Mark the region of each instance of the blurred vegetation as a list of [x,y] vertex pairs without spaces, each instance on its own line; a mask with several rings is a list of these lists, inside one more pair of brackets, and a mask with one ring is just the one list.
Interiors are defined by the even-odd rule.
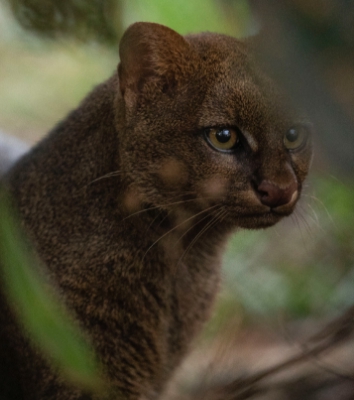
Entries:
[[[93,40],[110,45],[115,45],[119,39],[125,26],[137,20],[163,23],[183,33],[196,32],[203,30],[240,33],[246,29],[249,10],[248,2],[244,0],[233,1],[223,0],[204,0],[169,2],[165,0],[156,0],[148,2],[144,0],[125,1],[121,0],[96,0],[92,1],[78,0],[64,0],[60,2],[52,0],[31,1],[19,0],[9,0],[10,9],[23,28],[45,37],[56,38],[65,36],[87,41]],[[225,14],[233,11],[243,18],[226,18]]]
[[344,309],[354,303],[354,262],[354,229],[353,218],[354,188],[347,186],[335,179],[317,175],[311,179],[311,194],[305,193],[304,198],[300,203],[298,209],[289,221],[285,221],[275,228],[267,231],[247,232],[239,232],[232,240],[225,261],[227,273],[226,291],[237,291],[240,304],[245,310],[245,314],[261,314],[274,319],[279,313],[284,313],[293,318],[319,317]]
[[5,286],[7,296],[21,320],[21,323],[35,341],[49,356],[55,367],[62,371],[66,378],[87,391],[97,391],[102,390],[102,383],[99,378],[99,370],[89,345],[86,342],[77,326],[73,324],[72,320],[65,309],[47,278],[38,267],[39,264],[30,250],[21,234],[14,217],[15,213],[11,209],[9,201],[3,189],[0,193],[0,247],[2,274],[2,281]]
[[[166,24],[182,33],[210,30],[241,36],[255,32],[260,24],[266,25],[265,37],[269,44],[264,44],[265,58],[270,68],[294,99],[295,106],[302,105],[315,120],[318,129],[315,141],[315,157],[312,175],[295,215],[268,231],[244,231],[237,233],[230,243],[224,262],[225,289],[221,295],[217,315],[211,325],[227,324],[232,317],[238,319],[241,324],[267,322],[276,324],[279,318],[299,320],[306,318],[315,318],[341,310],[354,302],[354,229],[353,208],[354,202],[353,163],[354,147],[353,123],[354,97],[353,4],[347,1],[303,0],[271,1],[267,2],[239,0],[183,0],[172,2],[161,0],[97,1],[87,2],[76,0],[57,2],[46,0],[29,1],[9,0],[8,4],[23,28],[17,26],[4,3],[0,9],[0,128],[31,142],[38,140],[59,120],[82,99],[92,86],[107,78],[116,69],[119,37],[129,24],[138,20],[147,20]],[[26,268],[26,261],[22,259],[15,262]],[[11,223],[6,229],[11,234]],[[29,35],[28,30],[36,33]]]
[[120,15],[120,1],[112,0],[93,0],[89,1],[79,0],[69,0],[55,1],[51,0],[33,1],[11,0],[10,5],[12,11],[17,20],[24,28],[45,36],[54,38],[59,36],[66,35],[74,36],[83,40],[90,38],[97,40],[108,42],[116,42],[119,35],[119,25],[117,21]]

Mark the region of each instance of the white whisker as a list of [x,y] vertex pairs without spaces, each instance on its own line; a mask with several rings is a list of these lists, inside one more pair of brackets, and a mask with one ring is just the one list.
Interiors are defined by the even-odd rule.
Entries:
[[144,255],[142,259],[142,263],[144,261],[145,257],[147,254],[151,249],[153,247],[161,240],[169,234],[177,229],[189,221],[197,217],[202,214],[211,210],[215,208],[220,205],[214,205],[210,207],[197,213],[190,217],[184,220],[180,223],[175,226],[159,237],[147,250]]
[[[304,195],[302,196],[307,197],[316,202],[320,205],[322,206],[326,213],[329,219],[333,225],[336,225],[335,222],[332,217],[328,209],[325,204],[324,204],[322,200],[313,195],[304,194]],[[308,202],[307,204],[309,205]]]
[[217,222],[219,221],[220,216],[227,212],[222,208],[212,219],[212,220],[208,222],[206,226],[199,232],[198,233],[187,247],[179,259],[176,265],[176,271],[178,268],[178,266],[187,253],[202,235],[209,229]]
[[118,170],[116,171],[114,171],[106,174],[102,176],[95,179],[88,184],[90,185],[101,180],[106,179],[112,177],[119,176],[122,172]]
[[[190,203],[191,202],[195,202],[199,200],[204,200],[210,198],[212,198],[212,196],[207,196],[209,197],[204,196],[206,197],[196,197],[191,199],[181,200],[173,202],[158,205],[142,209],[131,214],[122,219],[122,222],[126,220],[131,217],[135,216],[139,214],[153,210],[165,208],[182,204]],[[187,192],[182,194],[181,195],[181,196],[185,196],[191,194],[196,194],[193,192]]]

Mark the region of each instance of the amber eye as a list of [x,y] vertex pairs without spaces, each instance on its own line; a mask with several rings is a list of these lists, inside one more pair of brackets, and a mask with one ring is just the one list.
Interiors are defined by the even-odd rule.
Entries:
[[211,146],[217,150],[222,151],[228,152],[233,150],[237,144],[239,140],[239,136],[238,132],[234,129],[230,128],[213,128],[206,130],[205,134],[207,140]]
[[284,136],[284,144],[286,148],[290,150],[294,150],[299,148],[305,143],[309,133],[307,127],[304,125],[298,125],[288,130]]

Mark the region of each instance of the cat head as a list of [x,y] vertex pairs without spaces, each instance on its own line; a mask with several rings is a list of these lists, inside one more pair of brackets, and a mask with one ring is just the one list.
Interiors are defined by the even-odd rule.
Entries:
[[251,50],[251,44],[225,35],[206,33],[184,37],[164,26],[150,23],[135,23],[125,33],[120,43],[119,88],[117,103],[120,160],[122,173],[132,191],[129,197],[137,199],[137,207],[143,208],[147,205],[169,210],[220,215],[232,227],[258,228],[272,225],[292,212],[301,192],[303,183],[308,171],[311,157],[311,138],[309,125],[298,115],[287,106],[287,102],[274,83],[259,67]]

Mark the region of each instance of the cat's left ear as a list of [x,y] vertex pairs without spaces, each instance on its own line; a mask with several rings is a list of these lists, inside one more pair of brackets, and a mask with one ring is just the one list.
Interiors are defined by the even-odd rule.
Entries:
[[187,82],[188,78],[198,68],[197,64],[198,55],[184,38],[176,32],[169,28],[155,23],[147,23],[139,22],[130,26],[124,34],[120,43],[120,62],[118,69],[120,88],[121,93],[124,98],[126,105],[133,106],[140,95],[144,92],[168,91],[181,84]]

